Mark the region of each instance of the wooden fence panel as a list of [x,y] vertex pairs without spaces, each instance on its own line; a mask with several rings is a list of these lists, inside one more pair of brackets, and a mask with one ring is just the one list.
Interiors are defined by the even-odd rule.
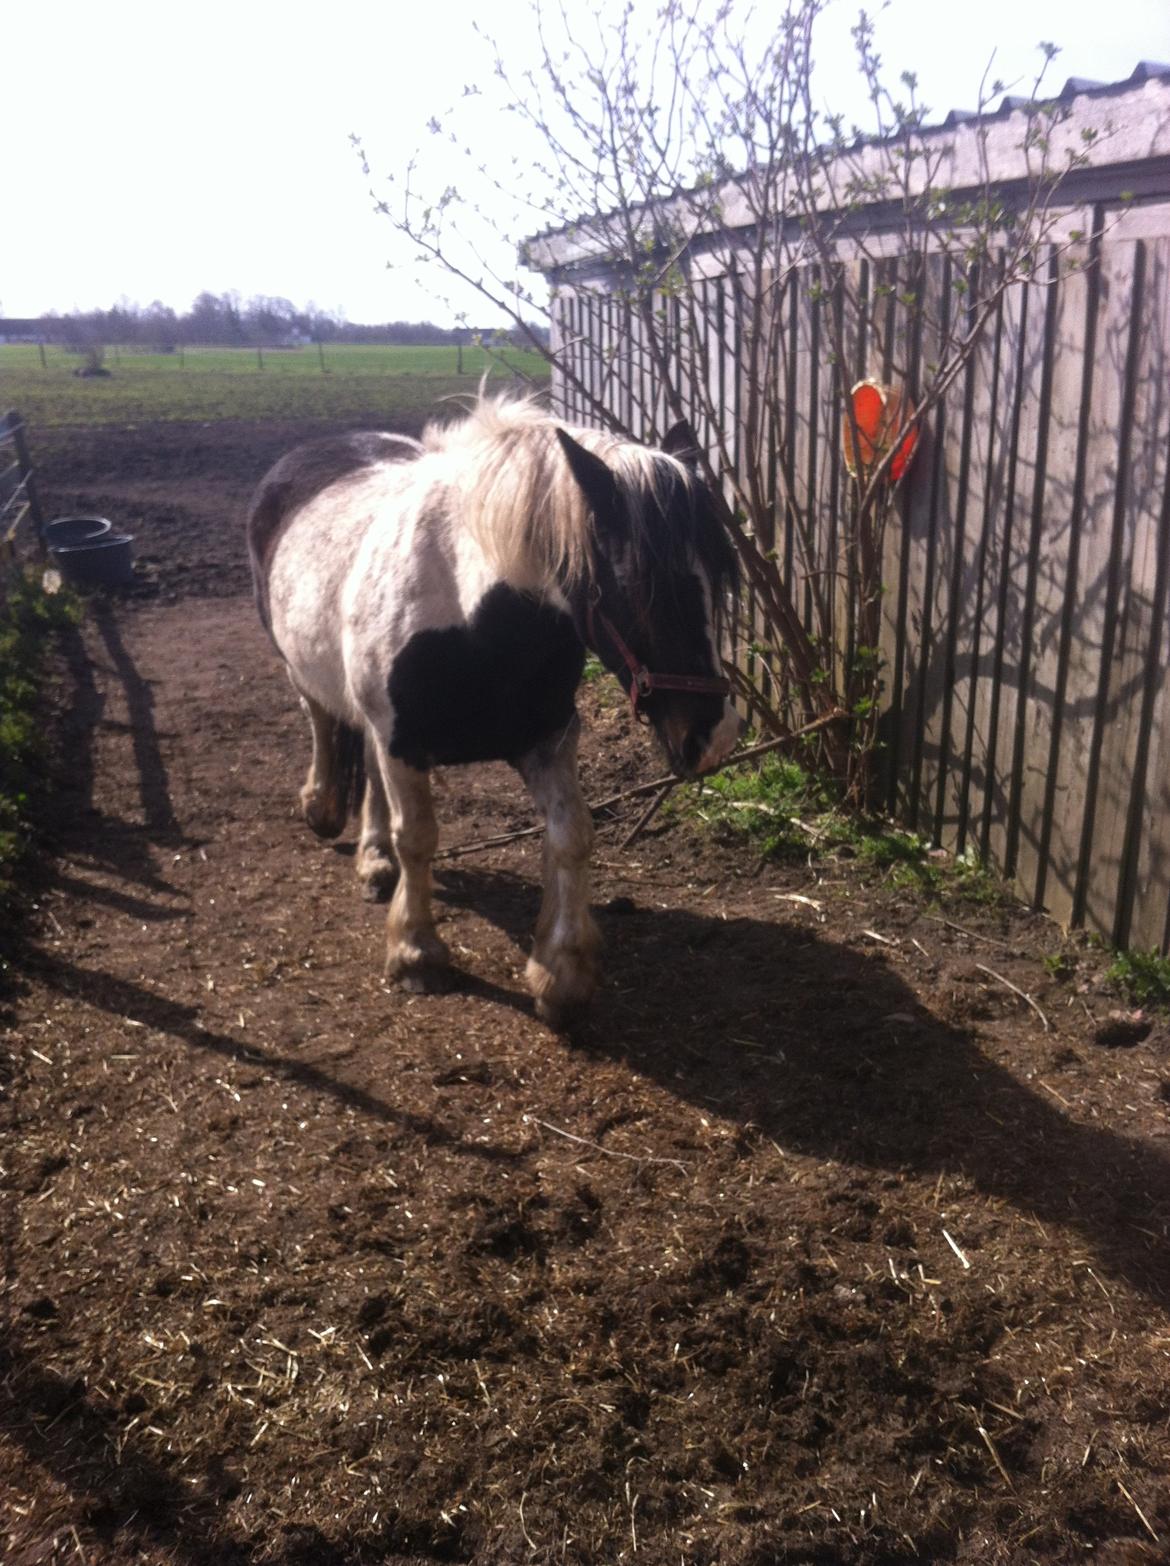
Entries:
[[[924,488],[929,481],[928,590],[925,601],[920,683],[915,719],[917,729],[913,794],[916,806],[910,824],[921,833],[939,841],[948,763],[954,671],[954,625],[961,611],[959,569],[961,563],[970,433],[968,378],[960,376],[952,384],[923,435],[917,461],[928,468],[930,478],[918,477]],[[937,276],[929,297],[937,300],[939,336],[945,341],[961,323],[964,307],[956,290],[954,268],[949,259],[935,258],[929,264]]]
[[1007,514],[1005,499],[1016,407],[1015,398],[1019,365],[1020,300],[1009,293],[1001,300],[994,327],[994,364],[991,381],[976,386],[976,419],[983,432],[979,452],[982,463],[979,479],[981,506],[973,612],[965,632],[970,665],[959,851],[983,854],[996,804],[993,779],[989,771],[997,719],[997,672],[1000,660]]
[[[1054,291],[1048,334],[1051,359],[1046,426],[1047,455],[1039,499],[1042,528],[1037,557],[1028,671],[1023,693],[1023,749],[1015,781],[1020,791],[1014,867],[1022,893],[1037,905],[1044,903],[1050,849],[1051,825],[1056,811],[1067,809],[1066,784],[1057,767],[1072,611],[1078,583],[1077,463],[1092,300],[1096,285],[1083,268],[1067,274]],[[1088,247],[1082,247],[1071,259],[1088,261]]]
[[[923,623],[925,596],[929,589],[927,557],[919,546],[929,531],[929,520],[915,490],[902,487],[895,514],[888,519],[881,545],[884,587],[877,649],[882,661],[886,710],[883,726],[885,791],[889,807],[911,820],[915,807],[910,764],[917,741],[912,725],[921,680],[920,649],[916,631]],[[937,288],[938,274],[922,276],[919,259],[890,256],[870,265],[860,279],[863,289],[857,338],[862,377],[899,387],[913,400],[925,352],[937,353],[937,331],[927,331],[920,301]],[[871,656],[863,626],[858,626],[853,650],[857,656]]]
[[1011,410],[999,508],[1002,513],[1001,571],[996,612],[996,647],[991,676],[994,687],[986,763],[988,786],[980,851],[997,865],[1009,869],[1019,800],[1016,743],[1022,687],[1026,682],[1034,604],[1039,513],[1038,490],[1042,492],[1046,412],[1046,331],[1052,326],[1048,310],[1049,286],[1041,284],[1013,289],[1006,303],[1007,343],[1015,363],[1009,399]]
[[822,559],[825,575],[824,588],[834,661],[834,678],[839,687],[844,675],[846,650],[844,603],[845,594],[841,507],[845,495],[835,345],[841,335],[843,303],[841,281],[822,274],[817,279],[821,291],[817,309],[816,329],[820,368],[815,387],[815,415],[818,443],[818,463],[815,484],[810,486],[822,537]]
[[794,276],[791,301],[792,361],[789,382],[790,405],[787,423],[790,439],[790,521],[796,560],[794,587],[797,612],[806,631],[816,633],[813,605],[814,594],[824,593],[825,541],[814,501],[818,463],[816,389],[819,366],[819,320],[812,292],[812,270]]
[[657,381],[641,314],[631,306],[629,310],[630,335],[631,427],[639,439],[648,440],[659,423]]
[[[975,380],[981,357],[978,353],[949,389],[933,433],[933,459],[938,463],[934,490],[936,547],[935,590],[933,601],[934,645],[925,701],[923,745],[923,791],[917,828],[938,843],[953,842],[957,818],[952,796],[952,768],[961,769],[963,752],[957,741],[956,692],[959,688],[959,630],[963,624],[973,559],[969,524],[971,456],[975,435],[973,411]],[[969,310],[955,297],[951,308],[967,318],[953,325],[970,327]],[[953,296],[956,279],[952,267],[946,280]]]
[[[1132,836],[1146,790],[1151,702],[1164,682],[1150,662],[1150,646],[1165,633],[1159,609],[1158,557],[1167,547],[1163,524],[1166,449],[1168,437],[1163,349],[1168,322],[1165,311],[1165,240],[1161,241],[1161,265],[1156,271],[1150,243],[1141,240],[1113,247],[1125,265],[1115,268],[1129,288],[1130,324],[1124,355],[1116,469],[1110,583],[1116,622],[1106,643],[1097,719],[1098,781],[1092,832],[1081,867],[1081,896],[1087,921],[1122,941],[1128,937],[1135,851]],[[1167,830],[1151,821],[1155,833]],[[1105,286],[1115,280],[1107,270]]]
[[944,744],[949,761],[947,777],[936,812],[936,841],[958,854],[967,850],[970,822],[970,781],[975,750],[975,701],[985,585],[984,544],[988,510],[994,490],[994,424],[998,404],[999,372],[1003,332],[998,311],[984,332],[971,359],[965,386],[965,436],[955,463],[955,511],[957,526],[953,543],[952,594],[955,610],[948,630],[950,689]]
[[1162,237],[1149,244],[1145,311],[1150,351],[1139,374],[1134,430],[1143,443],[1135,465],[1135,493],[1145,499],[1144,528],[1153,548],[1147,547],[1136,589],[1149,604],[1150,628],[1143,679],[1143,709],[1139,733],[1146,737],[1138,778],[1142,791],[1133,797],[1126,851],[1128,874],[1128,924],[1118,928],[1116,938],[1143,948],[1170,949],[1170,678],[1166,672],[1170,661],[1170,382],[1158,348],[1170,343],[1170,238]]
[[[739,358],[736,369],[740,479],[749,497],[758,494],[760,515],[759,542],[764,551],[773,548],[778,511],[777,486],[779,472],[774,441],[774,428],[764,412],[777,387],[778,367],[769,352],[776,305],[777,276],[772,270],[764,270],[757,278],[743,279],[743,311],[755,315],[756,329]],[[737,629],[737,640],[733,656],[749,676],[770,708],[782,709],[786,696],[770,665],[755,649],[766,644],[763,613],[757,595],[748,589]],[[757,432],[765,434],[762,453]],[[756,448],[754,465],[750,454],[753,444]],[[749,710],[746,714],[751,722],[757,715]]]
[[1129,320],[1115,347],[1106,340],[1106,354],[1116,387],[1115,455],[1111,466],[1112,492],[1105,602],[1106,611],[1098,688],[1095,697],[1092,763],[1092,809],[1086,816],[1073,917],[1083,914],[1094,928],[1111,931],[1115,923],[1122,880],[1125,825],[1140,742],[1143,653],[1150,631],[1148,602],[1133,590],[1145,572],[1146,519],[1141,505],[1135,506],[1131,463],[1136,458],[1134,407],[1146,329],[1143,306],[1146,248],[1140,243],[1111,248],[1104,260],[1103,288],[1121,293]]
[[[1075,922],[1084,914],[1087,883],[1081,874],[1082,852],[1092,842],[1099,778],[1097,771],[1104,736],[1099,719],[1106,694],[1116,621],[1120,540],[1115,540],[1119,425],[1124,396],[1125,362],[1130,338],[1133,260],[1130,247],[1111,247],[1101,255],[1096,277],[1097,309],[1092,331],[1086,334],[1087,416],[1082,421],[1072,522],[1077,538],[1077,571],[1061,710],[1060,747],[1056,762],[1058,807],[1053,812],[1045,903],[1061,922]],[[1107,903],[1106,880],[1115,880],[1116,866],[1094,866],[1094,909]]]
[[[914,470],[883,546],[882,648],[887,674],[888,798],[906,823],[953,850],[978,852],[1015,877],[1022,894],[1065,924],[1084,923],[1117,941],[1147,948],[1170,946],[1170,205],[1161,201],[1117,215],[1098,207],[1085,227],[1097,237],[1050,254],[1046,274],[1004,296],[969,364],[923,429]],[[893,377],[913,396],[960,301],[949,260],[928,261],[912,307],[903,304],[908,263],[889,256],[876,264],[854,260],[848,282],[866,301],[858,321],[844,320],[845,289],[790,272],[774,283],[777,329],[770,359],[742,352],[736,281],[712,269],[697,283],[698,345],[688,367],[679,300],[662,302],[676,323],[675,352],[696,387],[690,410],[698,435],[772,498],[772,538],[786,583],[807,624],[814,589],[833,604],[835,656],[842,671],[857,633],[849,618],[847,514],[831,348],[841,322],[851,377]],[[558,334],[581,378],[628,424],[661,427],[661,391],[638,320],[625,305],[578,294],[559,301]],[[749,398],[765,378],[779,414],[776,448],[757,453],[761,471],[745,472]],[[737,657],[761,678],[750,644],[764,629],[750,601],[737,623]],[[583,400],[562,386],[557,391],[568,414]],[[769,699],[782,707],[787,693],[770,688]]]
[[995,759],[1001,773],[1002,831],[991,830],[989,841],[992,860],[1009,874],[1018,874],[1034,886],[1038,863],[1037,818],[1042,812],[1046,781],[1043,735],[1051,717],[1042,699],[1029,707],[1029,694],[1035,697],[1034,669],[1037,658],[1037,606],[1053,584],[1053,552],[1045,538],[1045,489],[1053,428],[1051,409],[1057,313],[1060,295],[1059,260],[1049,253],[1035,287],[1021,288],[1020,380],[1017,392],[1020,408],[1009,476],[1013,539],[1010,583],[1007,589],[1006,657],[1001,669],[1005,687]]

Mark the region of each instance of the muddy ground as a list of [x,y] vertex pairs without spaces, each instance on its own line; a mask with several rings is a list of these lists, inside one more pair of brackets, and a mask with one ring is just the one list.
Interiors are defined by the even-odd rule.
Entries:
[[[5,1562],[282,1563],[817,1563],[1165,1561],[1170,1531],[1170,1035],[1164,1022],[1119,1027],[1100,956],[1075,948],[1069,977],[1044,966],[1062,938],[1044,918],[1005,906],[930,905],[840,857],[759,867],[754,852],[675,821],[621,851],[629,818],[599,836],[594,897],[605,938],[605,984],[590,1017],[565,1037],[536,1022],[521,977],[538,898],[539,848],[529,839],[437,866],[441,928],[459,967],[450,993],[414,998],[381,983],[382,911],[359,900],[348,843],[318,843],[292,809],[308,751],[301,718],[249,600],[238,515],[250,486],[298,428],[171,425],[46,442],[43,484],[52,514],[96,509],[137,533],[139,585],[92,607],[84,629],[63,651],[57,697],[62,750],[37,910],[0,1026],[0,1556]],[[447,846],[530,823],[527,799],[505,768],[444,775],[438,797]],[[589,687],[585,774],[591,799],[662,770],[620,703]]]

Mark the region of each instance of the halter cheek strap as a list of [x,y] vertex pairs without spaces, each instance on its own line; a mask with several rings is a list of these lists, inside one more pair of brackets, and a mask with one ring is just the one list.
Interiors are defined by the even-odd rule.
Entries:
[[587,625],[589,644],[596,649],[597,641],[596,626],[600,626],[626,665],[631,675],[630,700],[635,719],[643,723],[650,723],[650,717],[641,706],[655,690],[667,690],[698,694],[729,696],[731,688],[728,678],[653,673],[637,658],[608,617],[590,601],[587,613]]

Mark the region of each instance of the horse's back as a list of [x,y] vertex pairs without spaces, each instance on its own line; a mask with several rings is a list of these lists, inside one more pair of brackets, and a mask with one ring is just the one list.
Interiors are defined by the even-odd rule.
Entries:
[[420,444],[409,437],[381,432],[355,432],[304,443],[282,456],[258,484],[247,513],[246,531],[258,606],[264,624],[271,630],[269,578],[278,543],[291,521],[334,486],[383,466],[412,462],[423,452]]

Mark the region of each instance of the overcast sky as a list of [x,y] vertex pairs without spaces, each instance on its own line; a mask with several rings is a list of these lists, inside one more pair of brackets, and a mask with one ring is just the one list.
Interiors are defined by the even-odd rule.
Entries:
[[[488,80],[484,51],[470,24],[479,15],[520,59],[532,42],[526,0],[334,0],[309,8],[288,0],[203,0],[197,5],[140,0],[33,0],[5,11],[0,143],[5,149],[4,242],[0,249],[0,314],[12,317],[112,304],[120,295],[145,305],[156,298],[183,310],[200,289],[270,294],[341,311],[351,320],[451,319],[450,313],[411,269],[386,270],[394,248],[386,224],[372,213],[368,187],[349,142],[350,131],[364,136],[379,173],[402,164],[425,137],[425,121],[457,96],[465,81]],[[1140,58],[1170,61],[1170,0],[981,0],[974,6],[942,6],[938,0],[893,0],[877,23],[884,58],[919,73],[923,98],[938,112],[973,105],[984,66],[995,50],[994,75],[1026,85],[1032,79],[1041,38],[1062,45],[1051,83],[1078,75],[1111,82],[1127,76]],[[838,102],[849,102],[848,28],[857,0],[833,0],[838,14],[821,36],[819,88]]]

